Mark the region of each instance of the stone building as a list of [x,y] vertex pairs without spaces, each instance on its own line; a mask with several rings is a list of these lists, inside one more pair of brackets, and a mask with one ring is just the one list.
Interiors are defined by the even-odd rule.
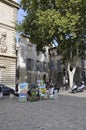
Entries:
[[60,55],[57,51],[57,47],[53,47],[49,49],[49,54],[50,68],[50,75],[49,73],[50,77],[50,80],[51,78],[53,83],[58,83],[58,85],[62,84],[63,82],[63,67],[64,67],[61,63],[61,53]]
[[0,0],[0,83],[2,83],[10,87],[11,87],[15,88],[16,78],[16,38],[15,23],[17,19],[17,11],[19,8],[19,4],[17,4],[16,0]]
[[48,47],[46,52],[45,55],[42,53],[41,52],[38,56],[36,51],[36,47],[35,45],[30,43],[29,41],[30,40],[22,37],[20,37],[17,47],[17,78],[19,82],[25,82],[23,81],[30,83],[36,83],[37,80],[44,80],[42,79],[46,80],[44,79],[45,77],[47,81],[48,79],[49,81],[49,75],[48,77],[49,71],[49,66],[48,68],[49,63],[48,52]]
[[[49,74],[51,79],[52,79],[53,82],[58,83],[58,85],[60,85],[66,82],[66,80],[68,80],[67,70],[66,69],[64,65],[62,64],[61,63],[61,54],[59,54],[57,47],[54,47],[49,49],[49,54],[50,68],[50,74]],[[76,71],[74,77],[74,82],[79,82],[83,80],[85,83],[86,81],[86,60],[78,58],[80,59],[77,60],[76,67]]]

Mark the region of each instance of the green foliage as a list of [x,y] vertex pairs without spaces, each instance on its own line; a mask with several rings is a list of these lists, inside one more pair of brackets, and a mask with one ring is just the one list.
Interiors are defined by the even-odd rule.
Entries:
[[58,44],[58,46],[63,55],[64,56],[62,57],[68,61],[73,61],[73,59],[78,53],[80,57],[80,55],[84,54],[79,50],[83,50],[83,46],[84,44],[84,49],[86,48],[84,43],[86,39],[85,40],[86,30],[86,0],[21,0],[21,3],[22,7],[27,14],[21,24],[18,25],[18,29],[23,35],[28,36],[31,42],[37,45],[37,49],[38,53],[40,51],[45,52],[45,46],[50,46],[54,41],[55,40]]

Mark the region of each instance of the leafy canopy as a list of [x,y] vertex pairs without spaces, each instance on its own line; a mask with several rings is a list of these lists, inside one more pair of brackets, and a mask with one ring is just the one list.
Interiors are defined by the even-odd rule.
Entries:
[[21,33],[22,31],[22,35],[26,36],[30,39],[31,43],[33,43],[37,45],[37,51],[40,52],[40,51],[44,52],[46,47],[46,46],[50,46],[54,43],[56,43],[58,44],[58,48],[63,52],[64,59],[69,60],[73,60],[73,57],[79,53],[79,54],[83,54],[83,52],[86,48],[85,46],[86,36],[86,0],[21,0],[21,4],[23,9],[26,13],[27,14],[24,19],[20,25],[18,25],[18,29]]

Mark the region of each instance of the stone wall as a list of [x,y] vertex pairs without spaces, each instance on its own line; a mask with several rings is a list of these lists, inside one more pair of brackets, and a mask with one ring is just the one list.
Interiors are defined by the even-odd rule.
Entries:
[[[38,60],[40,64],[41,64],[46,63],[48,66],[49,61],[48,54],[48,47],[46,47],[47,50],[44,56],[43,52],[42,54],[41,52],[38,56],[36,51],[36,47],[35,45],[30,43],[29,40],[29,39],[24,38],[20,37],[20,43],[19,41],[18,46],[17,61],[17,67],[19,70],[18,69],[19,75],[18,73],[19,77],[19,82],[23,82],[25,81],[31,83],[36,83],[38,79],[39,80],[43,80],[44,73],[46,76],[46,80],[49,80],[49,75],[48,77],[49,73],[49,68],[47,68],[47,72],[45,69],[45,72],[43,68],[43,70],[41,70],[42,66],[40,65],[39,70],[36,69],[37,64],[36,64]],[[30,62],[27,62],[28,58],[29,59],[33,61],[31,65],[32,65],[32,69],[28,69],[27,67],[27,63],[29,67]]]
[[15,90],[16,76],[16,34],[15,25],[17,17],[17,10],[19,7],[19,5],[15,2],[17,1],[12,0],[8,1],[10,0],[1,0],[0,3],[0,83],[4,83],[6,85],[10,87],[13,87]]
[[0,76],[0,82],[7,85],[7,86],[14,87],[15,87],[15,81],[16,83],[15,79],[16,67],[16,58],[10,57],[4,57],[0,56],[0,74],[1,78]]

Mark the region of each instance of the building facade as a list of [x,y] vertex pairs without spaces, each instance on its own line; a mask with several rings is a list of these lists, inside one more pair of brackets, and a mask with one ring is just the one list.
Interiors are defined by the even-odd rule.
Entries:
[[50,67],[50,71],[49,76],[50,74],[50,79],[51,79],[53,83],[58,83],[58,85],[62,84],[63,82],[63,69],[64,65],[61,64],[61,53],[60,55],[57,51],[57,47],[53,47],[49,49],[49,55]]
[[[51,79],[52,79],[53,82],[58,84],[59,85],[63,84],[67,81],[66,80],[68,81],[68,77],[67,68],[66,70],[65,65],[61,64],[61,55],[58,51],[58,48],[56,47],[51,48],[49,50],[49,54],[50,68],[50,74],[49,74]],[[86,60],[78,58],[80,59],[77,60],[76,67],[76,71],[74,77],[74,82],[78,83],[78,82],[82,81],[86,82]]]
[[22,37],[20,37],[17,47],[17,78],[19,82],[25,82],[32,83],[36,83],[37,80],[49,80],[49,75],[48,77],[49,71],[49,66],[48,68],[49,63],[48,52],[48,47],[46,52],[45,54],[41,53],[38,56],[36,51],[36,47],[35,45],[30,43],[29,41],[30,40]]
[[16,2],[16,0],[0,0],[0,83],[2,83],[10,87],[11,87],[15,88],[16,78],[16,38],[15,23],[17,19],[17,10],[19,9],[19,5]]

